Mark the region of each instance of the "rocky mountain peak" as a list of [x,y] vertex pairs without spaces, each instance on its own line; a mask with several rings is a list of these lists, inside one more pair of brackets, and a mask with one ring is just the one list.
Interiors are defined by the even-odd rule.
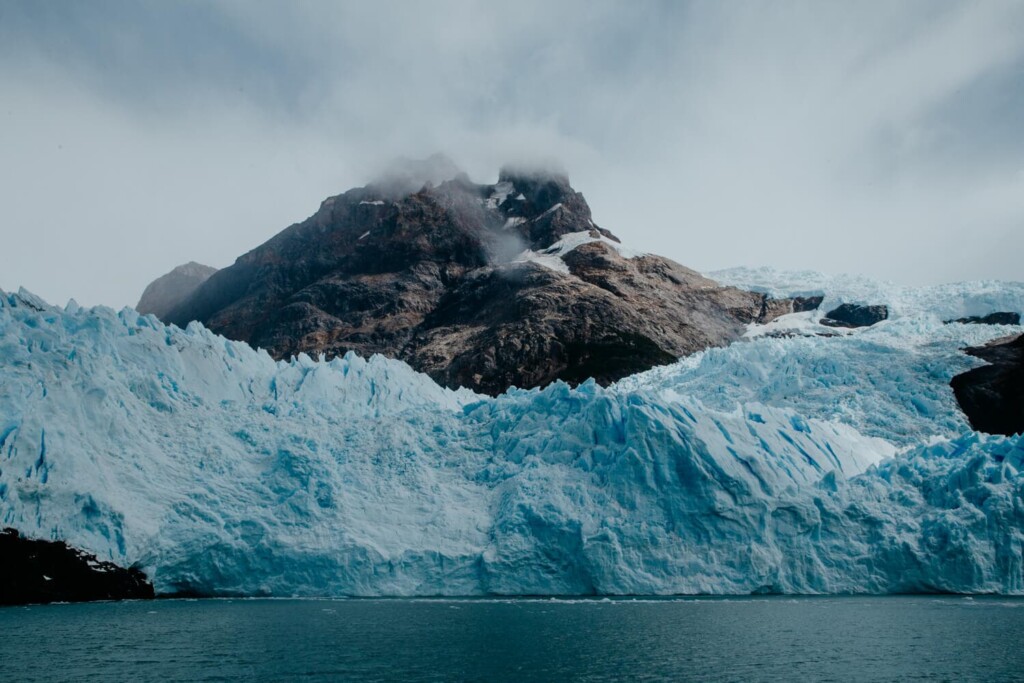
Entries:
[[564,172],[539,169],[505,167],[501,170],[498,183],[492,186],[492,195],[495,206],[506,215],[506,225],[513,226],[534,251],[549,247],[566,234],[594,230],[608,237],[618,241],[610,232],[598,228],[593,222],[590,208],[583,196],[571,187],[568,176]]
[[163,318],[181,326],[197,319],[218,333],[260,346],[281,359],[301,352],[336,356],[352,350],[363,355],[378,353],[401,359],[448,386],[462,386],[497,394],[511,386],[533,387],[559,379],[576,382],[595,377],[601,384],[737,337],[764,311],[764,295],[723,287],[670,260],[626,250],[612,233],[594,224],[588,204],[563,172],[505,167],[494,184],[477,184],[440,157],[419,164],[404,165],[408,172],[389,185],[376,182],[327,199],[312,217],[288,228],[211,277]]
[[548,168],[540,166],[506,165],[502,167],[499,173],[499,183],[512,183],[516,188],[518,192],[523,193],[528,201],[550,206],[560,201],[563,195],[574,193],[569,181],[568,173],[561,169]]
[[147,286],[142,295],[136,308],[140,313],[153,314],[162,318],[194,292],[198,287],[217,271],[217,269],[192,261],[176,267]]

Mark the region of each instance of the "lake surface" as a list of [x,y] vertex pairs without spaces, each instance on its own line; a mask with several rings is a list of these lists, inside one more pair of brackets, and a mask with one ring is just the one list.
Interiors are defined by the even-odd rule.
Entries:
[[54,680],[181,681],[283,680],[459,680],[490,681],[555,680],[840,681],[975,680],[979,681],[1024,680],[1024,599],[927,597],[840,598],[771,598],[636,600],[173,600],[0,608],[0,679],[15,681]]

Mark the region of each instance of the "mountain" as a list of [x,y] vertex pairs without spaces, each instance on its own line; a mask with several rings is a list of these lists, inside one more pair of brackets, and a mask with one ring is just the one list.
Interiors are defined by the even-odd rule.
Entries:
[[140,313],[153,314],[159,317],[165,316],[186,299],[201,285],[218,270],[195,262],[190,262],[179,266],[155,280],[146,287],[136,307]]
[[557,379],[576,384],[592,377],[602,386],[633,373],[739,338],[749,323],[793,310],[789,302],[768,301],[764,295],[718,284],[666,258],[625,249],[616,236],[593,222],[589,206],[563,173],[547,170],[504,168],[496,185],[476,185],[441,156],[426,161],[399,165],[370,185],[327,199],[312,217],[287,229],[215,274],[161,319],[182,326],[194,320],[227,337],[267,349],[274,358],[284,359],[300,353],[331,358],[353,350],[362,355],[378,353],[405,361],[447,387],[464,387],[494,395],[511,387],[542,387]]
[[194,324],[182,330],[129,310],[57,308],[25,292],[0,295],[0,524],[33,539],[62,540],[102,561],[143,571],[159,594],[240,595],[484,595],[965,592],[1024,593],[1024,438],[973,433],[947,385],[953,376],[982,362],[959,351],[1022,329],[942,323],[960,316],[1024,310],[1024,285],[987,283],[889,291],[884,284],[800,279],[796,287],[734,273],[733,277],[780,296],[822,295],[825,309],[865,300],[889,307],[891,317],[868,328],[821,327],[814,312],[796,312],[752,329],[742,342],[707,350],[603,388],[591,382],[490,396],[446,389],[401,361],[350,354],[323,362],[303,355],[284,362]]

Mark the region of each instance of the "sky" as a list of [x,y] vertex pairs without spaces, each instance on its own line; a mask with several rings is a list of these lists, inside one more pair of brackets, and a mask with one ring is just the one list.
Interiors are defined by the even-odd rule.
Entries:
[[592,206],[594,220],[636,249],[658,253],[702,271],[741,265],[858,273],[911,285],[977,279],[1024,280],[1024,2],[887,1],[883,2],[626,1],[497,2],[121,1],[0,0],[0,289],[24,287],[55,303],[134,305],[148,281],[190,260],[222,268],[289,225],[312,215],[324,198],[365,183],[395,157],[448,154],[478,182],[494,182],[502,164],[557,160]]

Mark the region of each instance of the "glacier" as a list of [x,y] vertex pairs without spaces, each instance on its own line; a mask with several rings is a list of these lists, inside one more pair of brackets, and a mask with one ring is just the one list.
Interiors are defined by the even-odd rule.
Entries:
[[0,523],[37,538],[62,539],[103,559],[145,570],[159,592],[210,595],[333,596],[966,592],[1024,594],[1024,438],[972,433],[951,396],[949,377],[978,363],[958,349],[1022,329],[941,323],[954,314],[1024,309],[1024,284],[951,285],[942,293],[745,270],[741,276],[776,294],[811,293],[892,305],[895,317],[870,329],[828,338],[756,336],[601,388],[594,383],[510,391],[496,398],[443,388],[403,363],[378,356],[274,361],[266,353],[215,335],[195,322],[182,330],[133,311],[50,305],[25,291],[0,294]]
[[789,271],[766,267],[738,267],[708,272],[706,276],[720,283],[765,293],[775,297],[808,296],[824,296],[822,310],[829,310],[843,303],[864,304],[886,304],[890,310],[890,316],[896,318],[915,315],[933,316],[943,320],[950,320],[997,311],[1021,312],[1024,308],[1024,282],[989,280],[949,283],[915,287],[853,274],[832,275],[810,270]]

